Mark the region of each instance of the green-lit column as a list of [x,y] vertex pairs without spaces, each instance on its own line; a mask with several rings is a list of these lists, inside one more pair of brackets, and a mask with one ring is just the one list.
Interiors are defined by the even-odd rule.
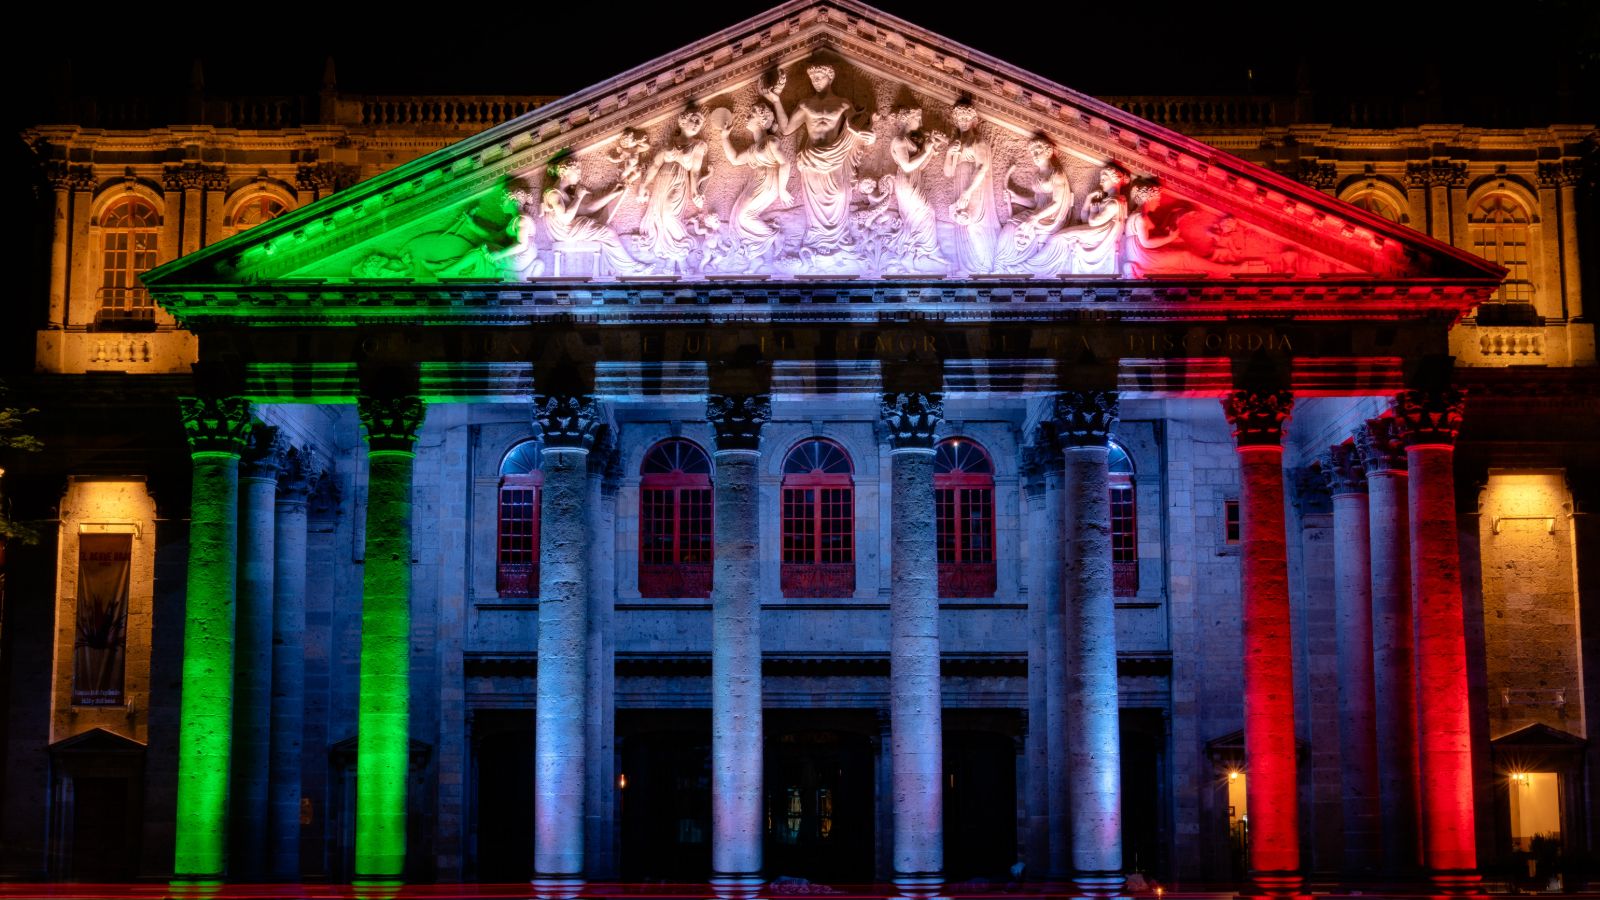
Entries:
[[178,775],[173,873],[175,884],[217,881],[226,873],[227,814],[233,705],[234,610],[237,570],[237,497],[239,460],[250,431],[250,402],[240,397],[183,397],[178,400],[193,462],[193,480],[178,750]]
[[415,436],[425,414],[425,404],[417,396],[361,394],[357,407],[369,443],[359,687],[354,879],[358,881],[398,881],[403,877],[406,853],[406,786],[409,757],[409,658],[411,554],[411,499]]

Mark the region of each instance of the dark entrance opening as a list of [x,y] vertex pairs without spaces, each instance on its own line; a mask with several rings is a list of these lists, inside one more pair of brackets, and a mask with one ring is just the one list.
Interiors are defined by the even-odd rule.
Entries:
[[50,873],[53,878],[75,881],[126,882],[136,876],[140,846],[144,745],[98,728],[51,745]]
[[825,884],[871,882],[874,874],[874,749],[867,735],[848,731],[798,728],[780,721],[767,731],[765,781],[767,824],[765,856],[768,875],[798,877]]
[[535,711],[530,710],[478,710],[472,720],[475,827],[473,831],[477,880],[484,882],[526,882],[533,876],[535,778]]
[[1123,841],[1124,866],[1126,871],[1142,873],[1163,880],[1170,877],[1165,849],[1168,845],[1168,825],[1163,812],[1167,807],[1165,800],[1169,789],[1166,761],[1167,734],[1163,711],[1159,709],[1130,708],[1122,710],[1120,722]]
[[622,764],[620,771],[622,836],[621,874],[625,881],[683,883],[699,883],[708,880],[711,868],[711,739],[709,712],[632,712],[619,716],[619,731],[628,730],[619,736]]
[[983,879],[1004,883],[1010,878],[1010,868],[1018,861],[1016,788],[1017,742],[1011,735],[992,732],[946,730],[944,737],[945,792],[944,797],[945,873],[952,882]]

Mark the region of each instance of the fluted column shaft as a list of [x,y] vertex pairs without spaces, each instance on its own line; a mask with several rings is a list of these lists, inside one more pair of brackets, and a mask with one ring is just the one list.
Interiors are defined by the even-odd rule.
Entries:
[[1291,894],[1301,886],[1300,871],[1293,659],[1286,547],[1282,434],[1293,401],[1290,393],[1237,391],[1223,403],[1233,425],[1241,471],[1241,585],[1244,640],[1244,714],[1252,880],[1266,894]]
[[942,401],[938,394],[886,394],[882,411],[891,436],[890,716],[894,825],[892,862],[896,884],[908,894],[934,890],[943,882],[943,801],[942,702],[933,471],[933,432],[942,417]]
[[586,395],[541,396],[535,411],[544,434],[540,543],[540,584],[535,753],[535,876],[555,887],[576,885],[583,876],[587,706],[588,523],[587,459],[596,426],[592,399]]
[[238,463],[250,430],[250,404],[239,397],[196,397],[179,399],[193,464],[191,514],[183,647],[173,879],[178,882],[219,880],[226,872],[228,786],[232,747],[234,616],[237,570]]
[[1419,860],[1416,731],[1416,684],[1410,588],[1411,560],[1408,485],[1405,451],[1395,440],[1392,418],[1370,420],[1356,431],[1356,440],[1367,473],[1373,640],[1374,722],[1379,780],[1381,850],[1384,871],[1393,877],[1415,870]]
[[759,435],[770,414],[770,401],[764,396],[713,396],[708,405],[708,417],[716,430],[714,499],[715,533],[712,602],[712,877],[719,896],[751,896],[760,882],[764,833],[761,605],[760,598]]
[[239,571],[237,584],[234,731],[234,755],[230,798],[232,843],[229,870],[234,880],[256,882],[265,876],[273,648],[272,644],[276,501],[278,469],[284,448],[275,428],[256,424],[241,463],[239,525]]
[[1118,412],[1117,396],[1109,391],[1073,391],[1056,397],[1057,427],[1064,450],[1065,504],[1062,521],[1064,544],[1062,602],[1064,608],[1066,684],[1065,724],[1070,793],[1071,856],[1073,878],[1080,890],[1090,894],[1111,894],[1122,887],[1120,730],[1109,494],[1109,432]]
[[1369,519],[1365,472],[1357,448],[1349,443],[1332,447],[1322,460],[1322,472],[1328,484],[1333,506],[1336,641],[1339,670],[1339,698],[1344,868],[1347,872],[1368,874],[1379,864],[1379,787],[1375,722]]
[[307,566],[307,498],[310,485],[309,458],[304,450],[290,449],[280,474],[276,501],[274,594],[272,628],[271,721],[268,804],[267,853],[270,876],[275,881],[294,881],[300,878],[300,799],[302,795],[301,772],[305,694],[304,673],[305,597]]
[[1407,391],[1397,397],[1396,417],[1408,458],[1411,518],[1412,598],[1416,639],[1420,776],[1424,863],[1432,880],[1443,889],[1459,889],[1477,881],[1468,682],[1453,471],[1455,438],[1460,424],[1462,397],[1456,390]]
[[358,731],[354,878],[359,881],[387,881],[401,879],[405,872],[407,787],[409,760],[411,523],[415,436],[426,410],[417,396],[362,395],[357,406],[368,442],[368,470],[357,718]]

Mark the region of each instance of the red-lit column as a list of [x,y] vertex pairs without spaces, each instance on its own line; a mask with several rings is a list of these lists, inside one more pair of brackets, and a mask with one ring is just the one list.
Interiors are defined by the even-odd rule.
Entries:
[[1350,875],[1369,877],[1379,866],[1379,787],[1374,704],[1374,673],[1368,500],[1366,474],[1356,445],[1348,443],[1332,446],[1319,462],[1332,498],[1333,510],[1336,638],[1338,665],[1339,720],[1343,831],[1343,870]]
[[1263,893],[1294,894],[1301,886],[1299,847],[1293,660],[1291,638],[1285,522],[1282,436],[1293,402],[1288,391],[1235,391],[1222,402],[1234,431],[1240,463],[1242,538],[1241,584],[1244,643],[1244,714],[1252,880]]
[[1460,890],[1477,882],[1468,683],[1453,473],[1455,438],[1460,425],[1463,400],[1460,390],[1443,389],[1404,391],[1396,397],[1395,416],[1409,465],[1413,616],[1416,639],[1418,733],[1424,866],[1435,885],[1444,890]]
[[1381,847],[1385,874],[1397,876],[1414,871],[1418,864],[1415,658],[1410,589],[1411,579],[1409,493],[1406,454],[1396,439],[1394,418],[1371,419],[1354,433],[1367,475],[1372,614],[1375,729],[1378,755]]

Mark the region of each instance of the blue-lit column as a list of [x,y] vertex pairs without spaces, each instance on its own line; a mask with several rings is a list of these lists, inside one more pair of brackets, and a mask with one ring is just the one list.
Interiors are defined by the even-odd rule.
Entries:
[[764,839],[761,605],[759,590],[760,567],[759,472],[761,428],[770,417],[770,397],[763,395],[713,395],[708,402],[708,417],[716,433],[714,492],[715,544],[712,595],[712,885],[719,897],[753,897],[761,884],[762,844]]
[[892,863],[896,888],[912,896],[936,893],[943,881],[943,808],[942,715],[935,503],[933,477],[934,433],[943,418],[942,396],[936,393],[885,393],[881,410],[891,446],[891,469],[890,704],[894,829]]
[[1042,615],[1038,637],[1044,657],[1042,685],[1045,715],[1041,723],[1030,722],[1029,729],[1040,728],[1046,748],[1045,805],[1047,812],[1047,877],[1054,880],[1068,877],[1072,869],[1069,818],[1070,769],[1067,757],[1066,721],[1068,697],[1066,672],[1065,611],[1062,605],[1064,480],[1061,448],[1054,421],[1044,420],[1036,426],[1028,448],[1028,458],[1041,471],[1042,513],[1039,531],[1030,536],[1034,564],[1040,568],[1035,583],[1041,596],[1037,600]]
[[276,881],[297,881],[300,876],[300,805],[305,693],[304,686],[305,596],[307,572],[308,522],[307,498],[314,478],[311,453],[303,448],[288,449],[277,482],[271,689],[272,694],[268,800],[267,855],[270,877]]
[[1091,895],[1112,895],[1123,886],[1122,863],[1120,734],[1109,488],[1109,433],[1119,411],[1117,394],[1105,391],[1065,391],[1055,399],[1056,428],[1064,451],[1065,506],[1062,602],[1064,607],[1066,683],[1065,719],[1067,762],[1070,772],[1070,805],[1072,877],[1079,890]]
[[598,425],[593,397],[587,393],[538,396],[533,413],[543,432],[543,487],[541,493],[539,630],[537,653],[535,765],[535,883],[543,896],[559,896],[580,891],[583,881],[587,708],[587,625],[589,594],[587,459]]

